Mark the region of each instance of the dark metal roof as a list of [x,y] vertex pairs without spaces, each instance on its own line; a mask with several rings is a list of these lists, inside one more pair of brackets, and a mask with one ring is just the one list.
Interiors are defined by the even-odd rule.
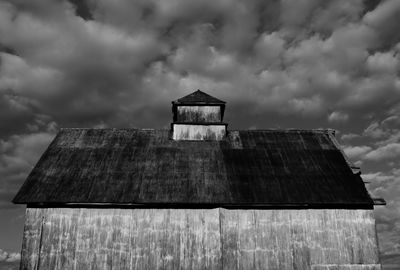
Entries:
[[149,205],[205,205],[233,206],[261,206],[284,207],[297,206],[314,207],[372,207],[373,203],[359,175],[353,173],[336,143],[331,132],[326,130],[274,130],[230,131],[226,139],[222,141],[176,141],[169,139],[169,130],[105,129],[62,129],[39,161],[14,199],[14,203],[25,203],[62,204],[69,203],[82,204]]
[[172,102],[174,104],[188,104],[192,105],[199,104],[218,104],[222,105],[226,103],[227,102],[225,102],[207,94],[199,90],[196,91],[177,100]]

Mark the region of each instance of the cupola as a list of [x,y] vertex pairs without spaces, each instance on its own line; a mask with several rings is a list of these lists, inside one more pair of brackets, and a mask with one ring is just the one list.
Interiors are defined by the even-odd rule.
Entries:
[[226,128],[227,124],[223,122],[224,111],[226,102],[222,101],[199,90],[194,92],[177,100],[172,102],[173,122],[171,125],[172,135],[173,140],[220,140],[224,138],[226,134]]

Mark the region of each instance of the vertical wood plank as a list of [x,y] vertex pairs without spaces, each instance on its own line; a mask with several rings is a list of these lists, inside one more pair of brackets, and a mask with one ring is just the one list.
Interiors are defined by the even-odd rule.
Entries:
[[[258,269],[311,269],[312,265],[370,265],[374,267],[379,264],[378,248],[376,240],[374,221],[371,210],[324,210],[222,210],[223,214],[221,219],[222,227],[223,264],[225,269],[241,269],[245,268]],[[253,222],[250,213],[254,213]]]
[[27,207],[25,214],[25,223],[24,228],[23,241],[21,255],[21,262],[20,267],[22,270],[29,269],[37,269],[39,261],[40,244],[41,238],[42,222],[43,216],[42,209],[30,208]]
[[21,264],[21,269],[63,269],[294,269],[374,269],[378,269],[379,261],[374,219],[372,210],[240,210],[214,209],[95,209],[69,208],[39,209],[29,208],[26,212],[26,219]]
[[280,211],[273,211],[255,210],[256,218],[255,228],[256,242],[256,265],[257,269],[290,269],[293,264],[293,259],[291,246],[290,227],[288,215],[286,215]]
[[129,244],[130,232],[130,223],[131,217],[128,211],[124,211],[120,209],[116,209],[113,211],[112,220],[113,227],[112,240],[112,269],[129,269],[128,265],[130,260],[129,256],[130,256]]
[[308,220],[313,217],[309,216],[307,211],[302,211],[298,212],[290,211],[289,213],[290,221],[289,219],[290,225],[290,230],[291,246],[293,258],[293,269],[302,269],[307,270],[311,269],[311,259],[310,248],[307,240],[308,240],[309,235],[307,235],[307,230]]

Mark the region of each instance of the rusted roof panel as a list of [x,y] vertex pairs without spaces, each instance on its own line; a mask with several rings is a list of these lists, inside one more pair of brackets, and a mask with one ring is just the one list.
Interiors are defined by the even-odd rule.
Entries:
[[342,153],[333,142],[329,131],[317,130],[274,130],[230,131],[225,140],[219,141],[175,141],[170,139],[168,130],[108,129],[62,129],[39,161],[14,199],[15,203],[78,203],[142,204],[197,205],[201,204],[218,205],[315,205],[372,206],[373,203],[359,175],[353,173]]

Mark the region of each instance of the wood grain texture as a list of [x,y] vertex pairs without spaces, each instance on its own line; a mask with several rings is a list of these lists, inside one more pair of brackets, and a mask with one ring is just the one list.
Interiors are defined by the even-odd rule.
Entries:
[[173,131],[172,138],[175,140],[195,140],[199,141],[210,140],[217,140],[219,141],[224,139],[226,134],[226,125],[223,124],[219,125],[203,125],[181,124],[177,124],[173,123]]
[[222,237],[224,245],[223,253],[224,261],[224,269],[310,269],[311,265],[330,264],[378,264],[379,260],[377,244],[375,234],[375,225],[371,210],[364,210],[222,210]]
[[372,210],[264,210],[190,209],[99,209],[65,208],[43,209],[28,208],[27,213],[22,254],[21,269],[269,269],[344,270],[376,270],[380,269],[374,219]]
[[43,219],[46,215],[46,209],[26,208],[25,222],[22,247],[21,258],[21,265],[20,269],[37,269],[39,262],[39,256],[41,248],[41,240],[43,223]]
[[177,109],[177,119],[175,119],[179,122],[191,122],[204,123],[211,122],[213,123],[222,121],[221,114],[221,107],[219,106],[178,106]]
[[341,265],[313,265],[311,268],[311,270],[381,270],[381,265],[377,264],[364,265],[356,264],[343,264]]

